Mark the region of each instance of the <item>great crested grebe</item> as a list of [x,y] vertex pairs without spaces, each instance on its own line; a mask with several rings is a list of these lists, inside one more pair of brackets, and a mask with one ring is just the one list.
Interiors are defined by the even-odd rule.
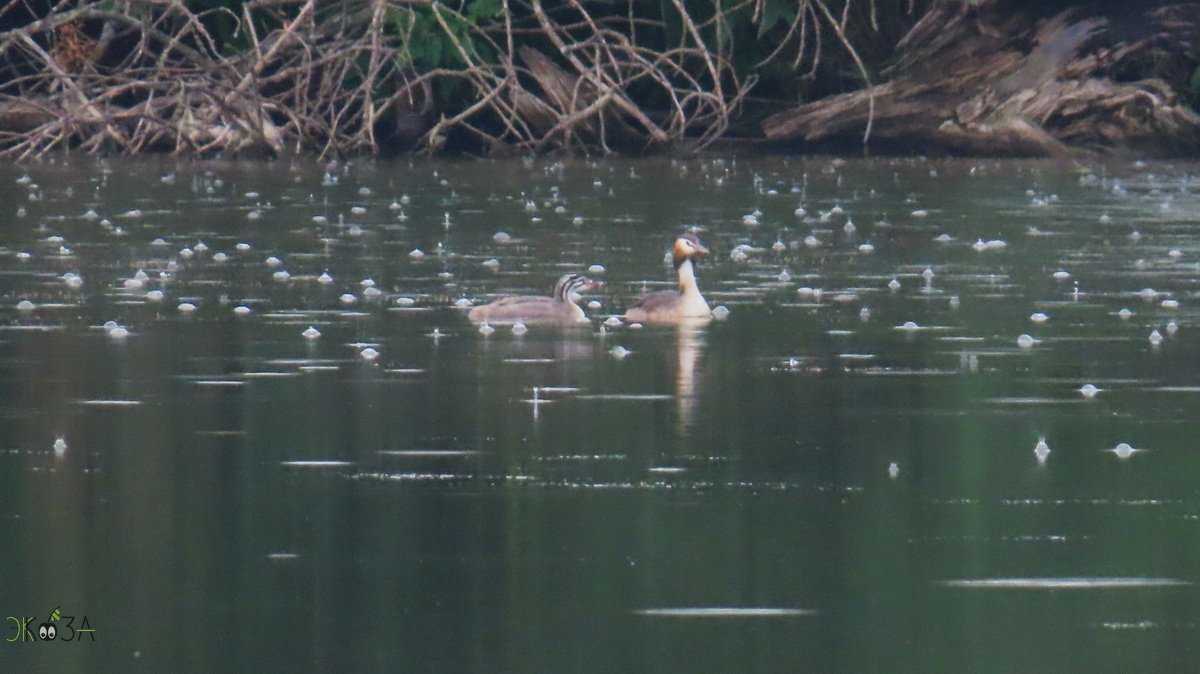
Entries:
[[579,274],[567,274],[558,279],[555,285],[553,297],[537,296],[520,296],[506,297],[491,303],[473,308],[468,315],[470,321],[482,323],[509,324],[552,323],[565,324],[586,323],[588,320],[582,309],[575,303],[575,294],[595,287],[597,283]]
[[699,290],[696,279],[693,259],[700,255],[707,255],[708,251],[693,233],[685,233],[675,240],[673,248],[672,259],[678,278],[678,289],[659,291],[643,296],[628,309],[624,317],[627,322],[650,322],[667,323],[711,317],[710,309]]

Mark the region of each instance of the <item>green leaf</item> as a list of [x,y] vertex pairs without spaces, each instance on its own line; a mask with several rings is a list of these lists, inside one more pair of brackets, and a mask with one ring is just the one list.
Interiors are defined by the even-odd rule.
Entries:
[[767,0],[764,6],[763,12],[758,29],[758,37],[761,38],[780,21],[790,23],[795,17],[795,10],[794,3],[783,0]]
[[467,17],[475,24],[478,25],[481,19],[486,21],[494,18],[500,15],[503,10],[503,5],[501,0],[472,0],[468,6],[466,12]]

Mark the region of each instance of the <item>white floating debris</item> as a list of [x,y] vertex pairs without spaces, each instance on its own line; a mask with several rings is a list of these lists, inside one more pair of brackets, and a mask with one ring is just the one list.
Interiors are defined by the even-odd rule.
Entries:
[[399,306],[408,307],[414,306],[416,302],[415,298],[404,296],[396,299],[395,303]]
[[236,244],[235,249],[240,252],[245,252],[251,250],[251,244],[244,242],[240,242]]
[[153,289],[146,292],[145,297],[146,300],[152,302],[161,302],[165,296],[163,290]]
[[728,318],[730,311],[725,305],[717,305],[711,312],[712,317],[717,320],[724,320]]
[[1160,307],[1167,309],[1175,309],[1179,308],[1180,304],[1177,300],[1171,299],[1166,299],[1161,302]]
[[1051,451],[1044,437],[1039,439],[1034,449],[1035,456],[1039,464],[1044,464],[1051,452]]
[[359,356],[364,360],[369,362],[375,360],[379,357],[379,353],[375,348],[367,347],[359,352]]
[[212,256],[212,260],[217,263],[225,263],[228,259],[228,255],[223,252],[217,252]]
[[622,320],[616,316],[611,316],[604,321],[603,325],[608,328],[614,328],[618,327],[622,325]]
[[1127,308],[1123,308],[1118,311],[1117,315],[1122,319],[1127,320],[1133,316],[1133,312]]
[[117,340],[121,340],[127,338],[130,334],[128,329],[120,325],[116,325],[107,331],[107,335],[111,338]]
[[358,299],[356,296],[350,293],[343,293],[339,298],[340,302],[345,305],[352,305],[357,303]]
[[313,340],[318,339],[321,335],[320,331],[311,325],[300,334],[307,340]]
[[1031,322],[1037,324],[1041,324],[1046,322],[1050,318],[1047,314],[1040,312],[1036,312],[1032,314],[1031,313],[1030,318]]
[[253,312],[250,307],[245,305],[238,305],[233,309],[233,313],[238,316],[244,316],[248,315]]
[[270,256],[265,260],[265,264],[269,267],[277,267],[282,265],[282,260],[275,256]]
[[372,286],[364,289],[363,294],[365,298],[372,299],[377,298],[384,293],[376,287]]
[[612,357],[618,360],[623,360],[634,352],[620,345],[617,345],[608,350]]
[[273,273],[273,280],[280,282],[285,282],[290,280],[290,273],[285,270],[280,270]]
[[1022,348],[1030,348],[1041,342],[1040,341],[1027,334],[1023,334],[1018,337],[1017,342],[1018,346]]
[[1061,281],[1069,279],[1072,275],[1070,273],[1064,270],[1058,270],[1051,275],[1056,280]]
[[195,254],[193,250],[187,247],[185,247],[178,252],[179,257],[185,260],[192,258]]
[[478,328],[478,332],[484,336],[489,336],[495,333],[496,329],[488,324],[485,320]]
[[933,241],[937,243],[949,243],[955,240],[954,237],[946,233],[942,233],[935,237],[934,237]]
[[910,332],[916,331],[920,329],[920,326],[916,322],[912,321],[907,321],[900,325],[895,327],[896,330]]
[[177,310],[182,313],[191,313],[195,312],[197,308],[196,305],[190,302],[183,302],[177,306]]
[[892,291],[896,291],[901,288],[901,284],[897,278],[893,277],[887,285],[888,289]]
[[917,209],[911,212],[912,217],[922,218],[927,216],[928,212],[924,209]]
[[1121,442],[1113,448],[1106,451],[1112,451],[1119,459],[1125,460],[1130,458],[1134,454],[1145,450],[1134,448],[1129,443]]
[[899,476],[900,472],[899,466],[897,462],[890,462],[887,471],[889,478],[895,479]]
[[875,252],[875,247],[870,243],[863,243],[858,246],[857,250],[861,253],[866,254],[870,254]]
[[1078,391],[1084,398],[1089,399],[1094,398],[1099,393],[1104,390],[1092,384],[1088,383],[1080,387]]
[[409,253],[409,257],[415,260],[419,260],[425,258],[425,253],[418,248],[416,248]]
[[457,308],[470,308],[475,304],[469,298],[465,297],[461,297],[455,301],[453,305]]
[[203,241],[199,241],[192,248],[197,254],[201,254],[206,253],[209,247]]
[[1163,341],[1163,337],[1160,332],[1156,329],[1152,329],[1151,333],[1149,334],[1148,339],[1149,343],[1153,346],[1159,346]]
[[324,285],[331,284],[334,280],[332,276],[327,272],[323,272],[318,278],[317,280],[320,284]]
[[524,323],[518,321],[512,325],[511,329],[513,334],[519,336],[526,334],[528,331],[528,329]]
[[1165,328],[1165,329],[1168,336],[1174,336],[1177,332],[1179,328],[1178,324],[1174,321],[1169,321]]
[[588,267],[587,272],[595,274],[602,274],[606,272],[605,266],[601,264],[593,264]]
[[158,247],[165,247],[169,245],[167,241],[162,238],[155,238],[150,244],[151,246]]
[[65,453],[68,447],[66,440],[62,437],[57,437],[52,447],[56,458],[60,458],[65,455]]

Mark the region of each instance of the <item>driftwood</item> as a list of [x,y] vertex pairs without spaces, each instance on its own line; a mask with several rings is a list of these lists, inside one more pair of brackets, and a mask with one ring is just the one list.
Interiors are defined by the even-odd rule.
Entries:
[[1200,119],[1165,80],[1154,77],[1120,82],[1109,78],[1114,71],[1135,71],[1140,63],[1155,63],[1160,70],[1164,59],[1182,59],[1168,49],[1195,34],[1200,26],[1200,9],[1194,4],[1161,7],[1142,16],[1137,40],[1115,41],[1112,22],[1101,16],[1084,16],[1069,10],[1049,17],[1033,18],[998,1],[940,0],[897,46],[899,58],[886,83],[804,105],[766,118],[762,129],[769,140],[815,143],[859,138],[870,123],[872,142],[927,151],[995,155],[1060,156],[1080,150],[1108,151],[1117,149],[1176,154],[1193,152],[1200,147]]

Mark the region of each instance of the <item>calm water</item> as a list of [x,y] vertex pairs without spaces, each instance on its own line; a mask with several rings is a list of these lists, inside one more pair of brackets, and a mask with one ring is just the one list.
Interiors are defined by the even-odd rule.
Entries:
[[[4,671],[1176,671],[1200,669],[1200,440],[1200,200],[1194,165],[810,160],[360,164],[326,168],[315,164],[93,162],[0,166],[0,616],[34,616],[33,631],[55,607],[96,630],[81,642],[55,642],[0,643]],[[730,316],[697,329],[600,327],[640,294],[672,283],[664,253],[681,226],[694,224],[714,255],[700,265],[701,289]],[[460,307],[506,293],[544,294],[566,270],[605,280],[588,328],[479,335]]]

